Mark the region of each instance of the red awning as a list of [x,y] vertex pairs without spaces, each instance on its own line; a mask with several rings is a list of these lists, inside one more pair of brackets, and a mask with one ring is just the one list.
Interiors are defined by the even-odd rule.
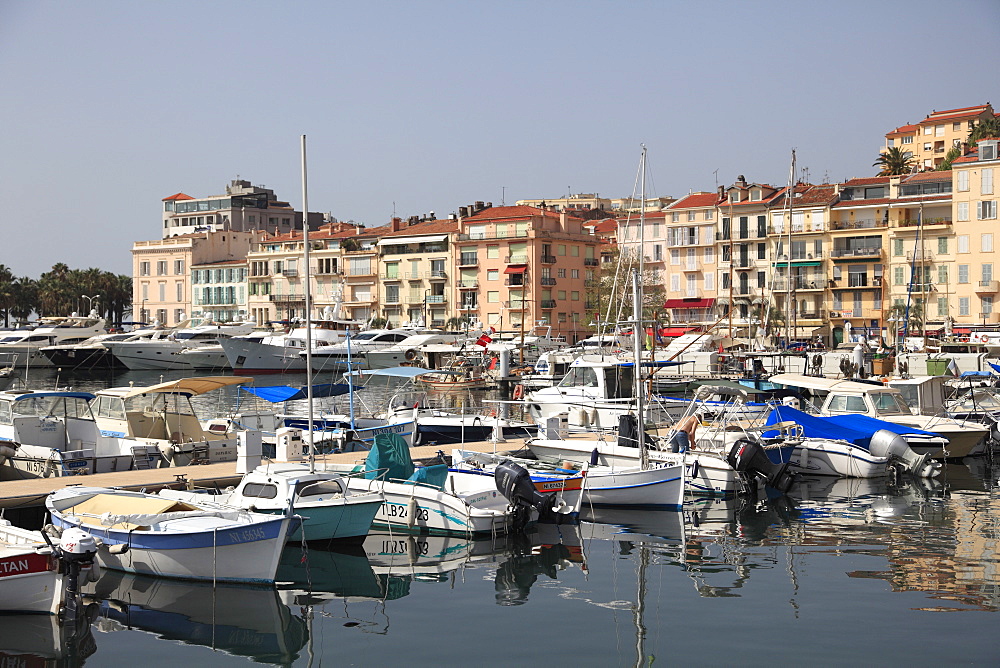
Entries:
[[676,327],[672,328],[662,328],[660,331],[660,335],[664,337],[677,337],[698,329],[694,327]]
[[682,299],[667,299],[664,305],[664,308],[689,308],[696,309],[709,308],[713,306],[715,302],[714,298],[703,299],[695,298],[686,298]]
[[955,334],[971,334],[971,329],[965,328],[955,328],[952,330],[954,335]]
[[522,274],[526,271],[527,265],[525,264],[514,264],[506,267],[504,271],[505,274]]

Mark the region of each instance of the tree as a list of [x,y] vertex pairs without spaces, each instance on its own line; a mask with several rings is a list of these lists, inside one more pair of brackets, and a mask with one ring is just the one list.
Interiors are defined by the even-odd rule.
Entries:
[[1000,118],[993,117],[988,119],[982,120],[973,127],[968,134],[967,141],[970,147],[975,146],[979,140],[987,137],[996,138],[1000,138]]
[[890,147],[884,154],[883,152],[872,165],[882,167],[879,176],[892,176],[909,174],[914,164],[914,160],[911,154],[900,147]]
[[[611,261],[600,263],[599,273],[594,278],[587,281],[585,312],[588,322],[595,323],[606,320],[613,323],[621,319],[630,320],[632,316],[632,291],[630,277],[633,269],[638,270],[638,255],[630,249],[623,251],[619,248],[612,252]],[[657,270],[645,268],[641,280],[643,298],[642,317],[645,322],[651,322],[656,315],[662,312],[666,291]]]

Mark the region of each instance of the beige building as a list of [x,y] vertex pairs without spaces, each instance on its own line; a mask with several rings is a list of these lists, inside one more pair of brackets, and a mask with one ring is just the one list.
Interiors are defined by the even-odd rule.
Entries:
[[245,258],[193,265],[191,271],[191,316],[219,322],[236,322],[250,319],[247,303],[247,263]]
[[159,240],[134,242],[132,249],[133,275],[133,304],[138,305],[137,318],[144,322],[158,321],[167,326],[175,325],[190,316],[192,311],[191,267],[233,260],[245,260],[254,241],[262,233],[225,231],[221,232],[203,232],[174,236]]
[[933,169],[943,162],[948,151],[955,147],[961,148],[971,130],[978,122],[995,116],[992,106],[988,103],[971,107],[933,112],[917,124],[907,124],[894,129],[885,135],[886,140],[883,152],[889,148],[900,147],[911,153],[918,169]]
[[977,148],[953,162],[952,177],[952,212],[955,241],[954,293],[950,312],[956,323],[973,325],[996,324],[1000,321],[1000,312],[997,308],[1000,260],[994,245],[1000,241],[997,228],[998,190],[995,181],[1000,175],[1000,138],[979,140]]
[[377,243],[379,254],[380,302],[382,313],[392,327],[406,324],[442,328],[458,313],[458,306],[455,302],[457,292],[452,274],[454,263],[453,245],[457,236],[458,224],[456,219],[437,220],[433,219],[415,220],[410,223],[395,218]]
[[671,324],[709,324],[715,320],[715,307],[718,284],[717,276],[719,256],[715,238],[716,234],[718,193],[699,192],[690,194],[672,203],[663,213],[663,233],[659,235],[659,226],[654,224],[652,231],[652,247],[647,246],[647,253],[655,263],[658,259],[666,297],[664,307],[670,314]]

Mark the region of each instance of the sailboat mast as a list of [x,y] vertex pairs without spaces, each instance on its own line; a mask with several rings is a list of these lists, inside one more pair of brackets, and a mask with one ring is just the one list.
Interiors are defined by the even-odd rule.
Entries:
[[792,148],[789,181],[787,196],[787,214],[788,218],[786,232],[787,243],[785,248],[786,266],[785,332],[786,331],[785,341],[786,349],[790,341],[790,329],[792,318],[792,288],[791,251],[793,203],[795,193],[795,171],[796,159],[795,150]]
[[645,333],[645,329],[642,321],[642,298],[643,294],[642,285],[644,266],[644,239],[646,194],[645,190],[646,172],[646,147],[642,144],[641,163],[641,189],[639,240],[639,254],[638,271],[633,274],[633,334],[635,350],[634,380],[635,384],[638,428],[637,435],[641,467],[644,469],[648,468],[648,456],[646,452],[644,434],[645,420],[644,398],[645,390],[641,371],[642,351],[642,341]]
[[309,435],[309,458],[310,472],[315,472],[315,451],[313,445],[313,437],[314,417],[313,413],[312,348],[311,313],[312,308],[311,291],[310,252],[307,183],[306,137],[303,133],[300,138],[301,144],[301,174],[303,213],[303,256],[305,319],[305,326],[307,406],[307,427]]

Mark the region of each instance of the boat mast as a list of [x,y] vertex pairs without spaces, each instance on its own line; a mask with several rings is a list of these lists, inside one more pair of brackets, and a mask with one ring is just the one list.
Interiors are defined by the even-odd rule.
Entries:
[[638,271],[633,272],[633,334],[635,354],[634,359],[634,377],[638,426],[637,435],[641,468],[645,470],[648,466],[648,455],[646,451],[644,433],[645,420],[644,397],[645,389],[641,373],[642,349],[642,340],[645,333],[642,318],[642,278],[644,267],[644,232],[646,195],[645,191],[646,147],[642,144],[641,165],[641,191],[639,241],[639,254]]
[[306,134],[300,136],[302,200],[303,212],[303,256],[305,317],[306,375],[307,397],[307,427],[309,435],[309,461],[310,473],[315,472],[315,451],[313,445],[313,397],[312,369],[311,292],[310,250],[307,187]]
[[796,159],[795,150],[792,148],[789,181],[787,196],[787,222],[786,235],[787,243],[785,249],[786,267],[785,332],[785,344],[786,350],[790,342],[790,330],[792,319],[792,287],[791,252],[793,202],[795,194],[795,169]]

